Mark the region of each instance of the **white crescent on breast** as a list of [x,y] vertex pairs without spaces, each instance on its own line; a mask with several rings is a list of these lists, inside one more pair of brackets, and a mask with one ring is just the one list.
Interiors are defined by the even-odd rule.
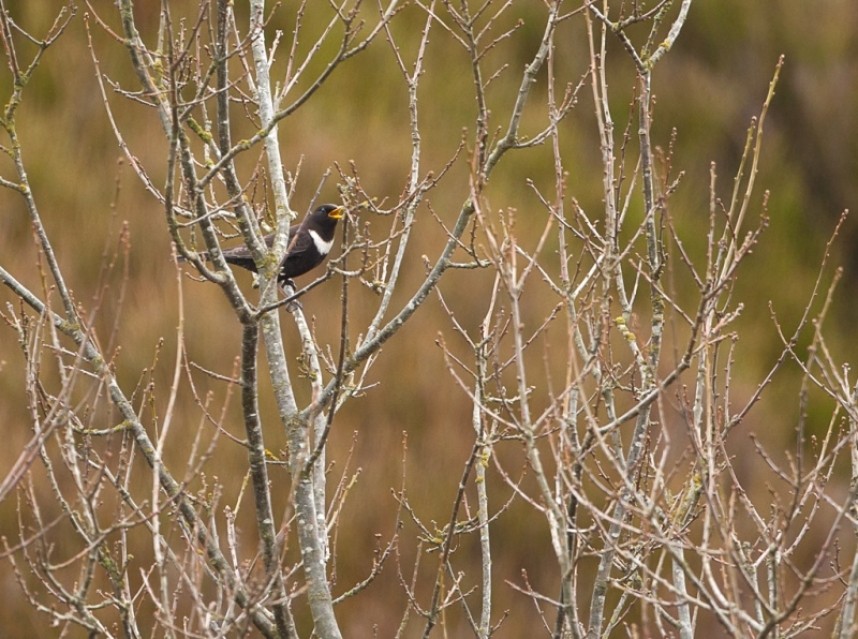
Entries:
[[329,252],[332,247],[333,243],[333,238],[329,241],[325,242],[315,230],[309,230],[309,233],[317,250],[322,256],[326,256]]

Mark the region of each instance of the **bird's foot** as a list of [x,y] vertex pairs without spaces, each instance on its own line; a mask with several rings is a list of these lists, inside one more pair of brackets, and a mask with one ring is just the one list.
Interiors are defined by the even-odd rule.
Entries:
[[[296,293],[297,288],[293,280],[287,279],[284,281],[280,282],[280,288],[284,295],[287,299]],[[304,308],[299,300],[295,299],[287,303],[286,306],[287,310],[292,311]]]

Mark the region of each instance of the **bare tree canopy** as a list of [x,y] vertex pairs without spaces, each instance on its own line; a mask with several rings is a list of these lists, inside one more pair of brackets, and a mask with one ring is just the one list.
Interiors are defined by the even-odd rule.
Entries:
[[[21,3],[0,2],[2,163],[0,167],[0,409],[6,440],[0,475],[4,636],[177,637],[587,637],[784,637],[857,635],[858,394],[837,302],[843,271],[837,240],[852,233],[845,207],[849,189],[819,186],[840,171],[825,158],[778,163],[812,135],[778,133],[778,113],[818,113],[800,99],[780,111],[778,96],[814,79],[791,73],[784,55],[738,61],[766,74],[743,92],[709,93],[715,69],[692,68],[680,46],[736,50],[741,21],[722,27],[702,2],[674,1],[393,0],[274,3],[226,0]],[[786,225],[787,199],[804,185],[781,166],[803,166],[828,213]],[[727,130],[687,114],[708,105],[734,128]],[[791,262],[776,265],[780,237],[792,235]]]

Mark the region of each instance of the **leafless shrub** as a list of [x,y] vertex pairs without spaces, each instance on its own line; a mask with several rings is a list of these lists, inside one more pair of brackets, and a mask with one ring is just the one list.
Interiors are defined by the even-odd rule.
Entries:
[[[545,627],[536,633],[560,638],[630,635],[723,636],[800,636],[836,618],[839,637],[854,635],[858,566],[848,535],[855,527],[857,390],[848,368],[828,347],[822,326],[832,299],[827,250],[801,320],[794,328],[764,317],[783,342],[780,355],[749,398],[736,394],[734,372],[743,345],[734,323],[744,308],[735,286],[747,257],[765,237],[767,196],[755,196],[765,123],[782,63],[748,132],[744,153],[726,192],[714,164],[692,247],[687,224],[670,206],[684,174],[674,168],[671,150],[654,144],[652,78],[680,35],[692,2],[545,4],[536,10],[515,2],[331,2],[317,32],[306,25],[311,2],[287,7],[291,32],[274,30],[262,2],[201,1],[193,14],[164,1],[154,24],[140,21],[133,0],[119,0],[115,8],[87,2],[83,20],[105,113],[126,161],[164,215],[150,232],[167,233],[186,266],[175,271],[179,297],[172,363],[162,342],[132,383],[120,371],[119,314],[128,284],[128,233],[104,253],[101,278],[92,302],[77,298],[44,224],[15,120],[44,55],[65,43],[76,7],[68,5],[44,35],[29,33],[3,5],[2,40],[11,79],[2,121],[11,167],[0,184],[23,201],[38,247],[38,263],[21,276],[3,257],[0,278],[12,294],[1,316],[19,346],[31,438],[1,483],[0,500],[17,500],[17,533],[3,553],[27,603],[67,633],[80,626],[93,636],[297,636],[342,637],[337,605],[360,596],[394,562],[405,601],[396,636],[498,636],[517,611],[496,609],[497,590],[514,589]],[[399,508],[363,579],[345,586],[334,579],[340,536],[349,534],[340,515],[359,472],[341,458],[339,475],[331,474],[326,444],[341,415],[377,381],[371,372],[383,347],[411,356],[398,331],[431,299],[444,310],[435,336],[448,372],[471,406],[460,481],[440,524],[404,482],[394,490]],[[397,196],[366,192],[359,164],[334,166],[302,200],[316,201],[334,179],[351,216],[342,233],[341,251],[318,280],[279,300],[276,269],[285,253],[300,171],[283,160],[279,125],[316,100],[331,76],[371,47],[385,52],[408,112],[409,169]],[[769,482],[766,491],[749,490],[730,448],[731,436],[788,361],[803,370],[796,455],[748,451]],[[220,288],[241,329],[241,353],[232,370],[208,371],[186,348],[193,309],[184,307],[185,270]],[[464,56],[473,91],[461,141],[440,160],[423,112],[443,108],[422,91],[425,76],[454,72],[430,63],[430,38]],[[531,573],[497,574],[495,521],[519,504],[534,516],[530,538],[551,567],[553,591],[534,584]],[[585,98],[592,103],[601,167],[601,205],[585,204],[570,187],[571,162],[562,131]],[[522,214],[495,189],[505,158],[537,148],[550,162],[549,176],[517,171],[515,178],[540,206]],[[340,288],[339,338],[322,344],[297,299],[323,281]],[[152,165],[138,157],[118,115],[133,104],[159,125],[165,153]],[[259,271],[258,288],[247,294],[224,260],[220,242],[236,234],[250,248]],[[630,59],[636,79],[626,126],[616,124],[612,56]],[[812,440],[804,431],[808,395],[821,391],[834,407],[826,437]],[[267,448],[259,381],[269,382],[286,451]],[[247,450],[243,476],[220,477],[211,470],[227,444]],[[525,65],[516,68],[511,43],[523,25],[540,33]],[[577,69],[562,58],[561,41],[582,35],[589,54]],[[442,232],[426,257],[414,231],[417,220],[432,220]],[[453,271],[469,276],[469,302],[481,310],[476,320],[449,279]],[[121,53],[133,69],[133,79],[110,75],[103,62]],[[193,421],[198,427],[179,464],[171,452],[183,439]],[[296,327],[301,349],[284,345],[282,319]],[[425,266],[414,288],[403,276],[408,262]],[[838,489],[839,466],[851,468],[849,487]],[[359,321],[351,309],[355,295],[369,311]],[[240,411],[243,433],[231,429],[230,411]],[[270,251],[261,239],[268,229],[277,234]],[[155,382],[157,370],[172,380],[167,389]],[[812,335],[809,349],[796,347],[803,335]]]

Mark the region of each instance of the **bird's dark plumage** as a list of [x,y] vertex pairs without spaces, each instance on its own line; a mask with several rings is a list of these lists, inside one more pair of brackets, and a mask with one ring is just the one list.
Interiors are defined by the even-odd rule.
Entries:
[[[290,279],[306,273],[322,263],[327,256],[332,246],[337,223],[345,213],[345,207],[332,204],[325,204],[318,207],[305,217],[303,222],[290,226],[287,252],[281,264],[278,276],[278,282],[281,286],[287,284]],[[253,272],[258,272],[250,250],[245,246],[222,251],[226,262]],[[275,235],[271,234],[263,238],[269,248],[273,245]]]

